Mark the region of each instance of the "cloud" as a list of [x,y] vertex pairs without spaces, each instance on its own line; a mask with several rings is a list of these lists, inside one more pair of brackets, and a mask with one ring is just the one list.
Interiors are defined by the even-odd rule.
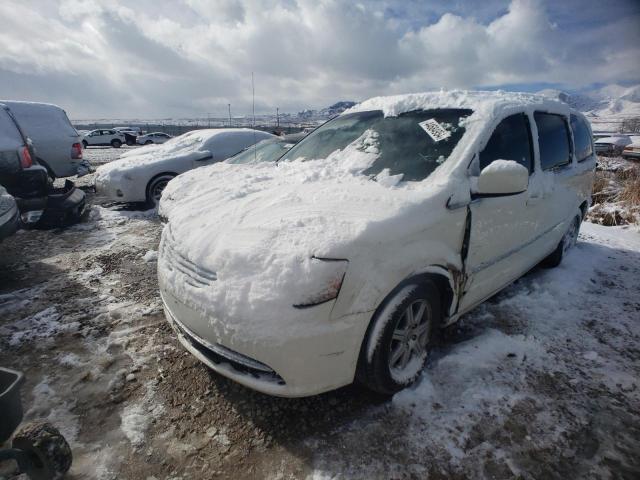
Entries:
[[223,115],[229,102],[237,114],[249,113],[251,102],[251,71],[255,72],[257,110],[295,111],[308,107],[322,107],[341,99],[363,99],[370,96],[446,87],[467,88],[515,84],[550,83],[579,87],[598,82],[638,82],[640,78],[640,13],[633,3],[620,0],[604,11],[597,2],[548,2],[526,0],[475,2],[423,2],[380,0],[359,3],[335,0],[217,0],[154,1],[90,0],[30,1],[6,0],[0,3],[0,16],[5,20],[0,35],[0,97],[58,102],[74,117],[155,117],[205,115],[207,111]]

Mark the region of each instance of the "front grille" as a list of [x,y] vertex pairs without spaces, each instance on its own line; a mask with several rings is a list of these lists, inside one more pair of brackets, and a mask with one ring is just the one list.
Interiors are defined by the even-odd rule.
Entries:
[[272,368],[267,365],[218,344],[211,344],[198,337],[177,321],[172,315],[168,314],[172,321],[171,324],[190,344],[210,361],[216,365],[224,363],[230,366],[238,373],[252,376],[253,378],[270,381],[284,386],[286,383]]
[[163,247],[163,253],[167,262],[167,268],[172,271],[175,270],[181,273],[185,278],[186,283],[196,288],[202,288],[211,285],[212,282],[217,280],[217,273],[194,264],[178,251],[169,226],[167,226],[164,238]]

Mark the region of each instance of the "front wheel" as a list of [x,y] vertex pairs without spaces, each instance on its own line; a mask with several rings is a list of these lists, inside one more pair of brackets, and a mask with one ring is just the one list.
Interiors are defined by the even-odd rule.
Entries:
[[152,207],[157,207],[158,205],[163,191],[166,187],[169,181],[173,179],[175,175],[167,174],[163,174],[153,179],[149,184],[147,190],[147,203]]
[[393,394],[414,383],[424,367],[430,351],[435,343],[441,318],[441,304],[439,292],[435,284],[428,280],[407,283],[396,290],[381,306],[376,313],[367,333],[361,352],[358,369],[358,380],[373,391],[388,395]]
[[567,231],[554,251],[540,263],[544,268],[554,268],[560,265],[567,252],[576,245],[582,220],[582,216],[581,213],[575,215]]
[[85,140],[83,140],[82,143],[84,149],[86,149],[88,146],[89,145],[87,141]]
[[153,143],[151,140],[146,140],[148,141],[145,141],[144,145],[149,145]]

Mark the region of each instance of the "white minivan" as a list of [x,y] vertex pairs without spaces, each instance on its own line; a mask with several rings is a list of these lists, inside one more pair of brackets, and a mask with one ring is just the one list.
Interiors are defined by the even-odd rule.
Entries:
[[1,102],[9,108],[32,141],[36,151],[38,163],[46,167],[51,177],[58,178],[85,174],[90,172],[91,168],[88,162],[83,159],[81,137],[70,122],[65,111],[58,106],[44,103],[2,100]]
[[422,371],[438,332],[541,262],[550,267],[558,265],[577,239],[579,228],[590,202],[596,159],[589,125],[584,116],[563,103],[528,94],[496,92],[441,92],[374,98],[357,105],[313,131],[274,163],[242,165],[218,164],[181,175],[168,184],[161,199],[159,215],[167,219],[160,244],[158,264],[159,285],[167,317],[185,348],[215,371],[259,391],[280,396],[306,396],[334,389],[357,380],[375,391],[391,394],[413,383]]

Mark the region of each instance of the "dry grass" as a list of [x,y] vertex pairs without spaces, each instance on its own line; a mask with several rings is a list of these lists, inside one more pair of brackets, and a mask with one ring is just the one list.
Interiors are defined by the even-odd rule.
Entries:
[[640,166],[632,163],[622,168],[596,170],[593,188],[593,205],[588,214],[589,221],[609,226],[631,224],[640,222]]
[[622,185],[622,190],[619,196],[620,201],[624,202],[631,207],[640,207],[640,168],[637,167],[623,172]]

